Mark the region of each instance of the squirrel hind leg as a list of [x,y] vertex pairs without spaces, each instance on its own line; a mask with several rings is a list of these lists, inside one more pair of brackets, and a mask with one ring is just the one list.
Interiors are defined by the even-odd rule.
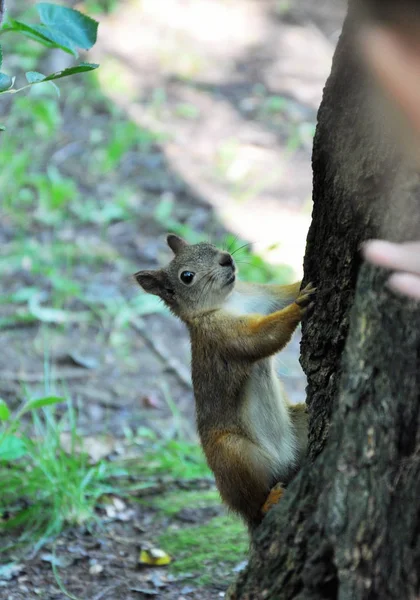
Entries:
[[223,432],[225,433],[214,435],[212,442],[208,443],[205,449],[208,462],[215,475],[216,483],[223,501],[227,504],[229,508],[240,515],[251,528],[259,524],[263,516],[261,509],[270,490],[270,480],[269,467],[266,456],[255,444],[237,433]]
[[280,501],[283,496],[284,492],[284,488],[282,483],[278,483],[271,489],[264,504],[263,505],[261,510],[263,515],[266,515],[269,510]]

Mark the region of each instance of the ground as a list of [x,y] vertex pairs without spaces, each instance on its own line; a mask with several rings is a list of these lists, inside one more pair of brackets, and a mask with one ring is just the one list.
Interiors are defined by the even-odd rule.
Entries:
[[[243,526],[221,508],[210,475],[197,452],[187,333],[152,297],[141,295],[131,276],[137,270],[156,267],[171,258],[163,235],[170,229],[193,241],[209,238],[218,243],[252,243],[252,253],[246,248],[236,254],[243,278],[285,282],[299,277],[310,213],[311,178],[310,154],[317,109],[344,14],[341,2],[289,2],[233,0],[149,0],[114,3],[88,0],[76,7],[91,14],[99,9],[100,37],[88,59],[102,64],[98,72],[62,84],[60,102],[42,91],[2,102],[0,117],[9,128],[2,134],[0,183],[3,193],[0,235],[2,359],[0,370],[0,397],[16,410],[23,398],[56,394],[71,399],[77,410],[77,429],[92,464],[131,459],[143,468],[129,472],[139,489],[135,492],[101,494],[95,507],[97,522],[72,526],[28,556],[11,549],[0,559],[0,599],[41,598],[49,600],[73,597],[92,600],[143,597],[219,599],[246,557],[247,536]],[[58,50],[38,55],[22,43],[10,49],[8,67],[14,71],[39,70],[46,72],[66,67],[72,59]],[[305,381],[298,363],[299,335],[280,356],[279,371],[292,402],[304,400]],[[168,567],[138,567],[139,550],[148,544],[166,550],[176,560]],[[66,417],[67,405],[59,403],[56,415]],[[59,442],[66,445],[65,426]],[[1,45],[7,58],[7,37]]]

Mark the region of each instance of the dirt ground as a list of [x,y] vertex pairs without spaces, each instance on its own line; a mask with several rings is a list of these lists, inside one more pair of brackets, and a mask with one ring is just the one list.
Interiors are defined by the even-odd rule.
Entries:
[[[109,15],[101,16],[99,42],[88,58],[103,65],[98,75],[102,90],[137,126],[164,133],[161,141],[152,145],[148,152],[127,152],[118,169],[101,178],[91,172],[88,142],[93,130],[107,140],[107,115],[97,105],[94,112],[76,113],[71,103],[62,101],[63,127],[59,138],[46,159],[77,180],[87,196],[112,199],[114,192],[129,185],[137,191],[132,200],[135,219],[111,221],[104,229],[91,224],[64,223],[58,233],[39,224],[31,230],[33,239],[46,244],[55,236],[93,249],[107,257],[100,266],[75,262],[73,274],[83,288],[83,300],[74,297],[66,307],[75,312],[98,311],[99,319],[48,325],[37,322],[3,327],[0,375],[0,396],[14,406],[26,386],[35,395],[45,393],[44,371],[46,346],[56,389],[70,394],[79,403],[81,431],[86,435],[105,433],[119,439],[126,428],[148,427],[160,434],[174,428],[174,414],[165,398],[166,389],[183,418],[183,434],[195,440],[193,393],[189,373],[189,347],[185,328],[167,313],[155,313],[141,317],[122,328],[123,313],[102,316],[101,301],[132,302],[140,294],[129,278],[130,268],[153,268],[171,258],[163,237],[172,218],[205,238],[217,238],[229,232],[253,243],[253,248],[274,264],[288,264],[299,278],[311,208],[311,144],[317,110],[344,14],[342,2],[301,0],[295,3],[260,0],[144,0],[140,2],[121,2]],[[63,584],[74,596],[88,600],[132,600],[150,597],[172,600],[221,598],[234,572],[221,566],[212,584],[196,584],[197,572],[178,578],[161,569],[138,569],[138,546],[171,525],[181,528],[223,514],[222,507],[192,507],[189,515],[156,516],[156,509],[127,499],[121,513],[130,511],[130,518],[109,517],[104,529],[74,529],[60,536],[54,547]],[[65,599],[51,568],[52,544],[39,553],[19,564],[15,572],[0,580],[0,600]],[[304,401],[305,379],[298,363],[299,335],[280,356],[279,371],[292,401]],[[0,287],[7,294],[34,285],[49,290],[48,276],[36,274],[24,265],[3,275]],[[4,252],[16,236],[6,217],[0,225],[0,242]],[[65,66],[66,57],[53,52],[48,69]],[[9,316],[16,307],[1,305],[1,317]],[[196,486],[212,487],[212,482],[196,482]]]

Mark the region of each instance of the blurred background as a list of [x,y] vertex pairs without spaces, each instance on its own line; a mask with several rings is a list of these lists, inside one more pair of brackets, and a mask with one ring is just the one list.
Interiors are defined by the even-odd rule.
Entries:
[[[142,405],[152,396],[158,404],[166,405],[160,383],[166,382],[181,412],[192,406],[191,388],[182,379],[188,380],[188,344],[185,330],[151,297],[145,297],[129,278],[134,271],[166,263],[171,255],[165,244],[165,232],[174,231],[192,242],[209,239],[219,245],[252,243],[237,254],[242,279],[286,282],[300,277],[311,208],[311,147],[317,111],[343,15],[343,3],[236,0],[92,0],[70,4],[100,21],[98,42],[87,58],[101,65],[96,72],[60,81],[61,99],[47,84],[3,101],[0,109],[8,130],[2,134],[0,186],[2,197],[0,272],[4,297],[0,314],[5,350],[2,363],[15,379],[0,376],[2,395],[15,397],[26,378],[18,379],[18,374],[42,374],[46,352],[57,373],[73,367],[66,381],[70,390],[80,398],[89,427],[119,429],[127,422],[141,422]],[[35,70],[48,73],[72,65],[74,58],[58,50],[48,51],[28,40],[9,37],[4,49],[8,67],[16,72]],[[286,378],[301,378],[294,343],[290,362],[286,353],[280,370]],[[17,2],[9,9],[15,14],[31,17],[26,3]],[[304,390],[298,381],[286,381],[292,394]]]
[[[154,446],[153,469],[178,476],[185,466],[190,476],[206,472],[190,458],[197,455],[187,332],[153,297],[142,294],[130,276],[142,268],[156,268],[171,259],[164,235],[170,230],[193,242],[208,240],[221,245],[246,246],[236,254],[242,279],[285,283],[300,278],[311,209],[311,149],[318,108],[344,15],[345,3],[334,0],[90,0],[65,3],[100,21],[98,42],[85,58],[101,65],[97,71],[60,81],[60,99],[49,85],[34,86],[30,92],[1,97],[0,118],[7,128],[0,138],[1,186],[0,252],[2,356],[0,362],[0,395],[14,408],[26,397],[54,393],[70,398],[77,410],[77,430],[98,460],[119,451],[117,439],[131,440],[144,451]],[[4,68],[16,74],[31,70],[47,73],[71,66],[74,58],[58,50],[47,50],[22,37],[3,37]],[[299,337],[280,356],[279,370],[292,401],[303,401],[305,381],[298,363]],[[33,2],[9,2],[10,15],[36,19]]]

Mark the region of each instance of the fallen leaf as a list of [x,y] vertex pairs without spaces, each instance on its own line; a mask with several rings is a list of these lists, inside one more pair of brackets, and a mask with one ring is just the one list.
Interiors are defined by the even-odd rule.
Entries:
[[43,322],[52,323],[57,323],[86,322],[90,316],[88,311],[73,312],[67,311],[69,310],[58,309],[46,306],[42,306],[42,302],[48,298],[48,294],[41,292],[38,294],[34,294],[28,301],[28,307],[29,311],[34,317]]
[[71,453],[73,452],[80,453],[84,452],[88,454],[93,464],[95,464],[104,458],[114,453],[118,442],[115,438],[109,435],[93,436],[86,436],[76,440],[73,447],[73,437],[71,433],[67,432],[62,432],[60,435],[60,440],[61,446],[66,452]]
[[106,514],[109,519],[121,521],[126,522],[134,518],[135,514],[134,509],[128,508],[126,504],[120,498],[113,496],[103,496],[102,501]]
[[63,363],[68,363],[76,365],[86,369],[94,369],[99,367],[99,361],[93,356],[85,355],[80,353],[76,351],[72,351],[67,353],[60,357],[58,362]]
[[162,572],[157,573],[159,572],[153,571],[155,572],[152,572],[148,579],[153,585],[156,588],[162,588],[167,587],[168,583],[165,576]]
[[242,572],[247,566],[248,564],[248,560],[243,560],[245,561],[242,561],[232,569],[236,573]]
[[150,393],[152,394],[145,395],[141,400],[142,405],[146,408],[153,408],[157,409],[162,407],[162,403],[161,401],[156,394]]
[[72,554],[75,554],[81,557],[84,557],[88,555],[88,553],[82,545],[75,544],[71,544],[67,546],[67,551]]
[[164,551],[158,548],[151,548],[147,549],[145,548],[140,551],[138,562],[139,565],[154,566],[164,566],[169,564],[172,562],[172,558]]
[[42,561],[47,562],[55,566],[62,568],[66,568],[70,566],[74,563],[74,557],[66,557],[64,556],[60,557],[56,555],[48,553],[43,553],[40,557]]
[[25,565],[14,563],[7,563],[0,566],[0,580],[6,581],[10,581],[15,577],[19,575],[19,574],[23,569]]
[[181,590],[181,594],[185,594],[187,595],[195,591],[197,589],[191,586],[184,586]]
[[89,569],[89,573],[92,575],[98,575],[103,572],[104,568],[101,564],[97,563],[92,565],[91,565]]
[[124,501],[123,500],[119,498],[114,496],[113,499],[113,503],[117,511],[122,511],[126,509],[126,505]]

